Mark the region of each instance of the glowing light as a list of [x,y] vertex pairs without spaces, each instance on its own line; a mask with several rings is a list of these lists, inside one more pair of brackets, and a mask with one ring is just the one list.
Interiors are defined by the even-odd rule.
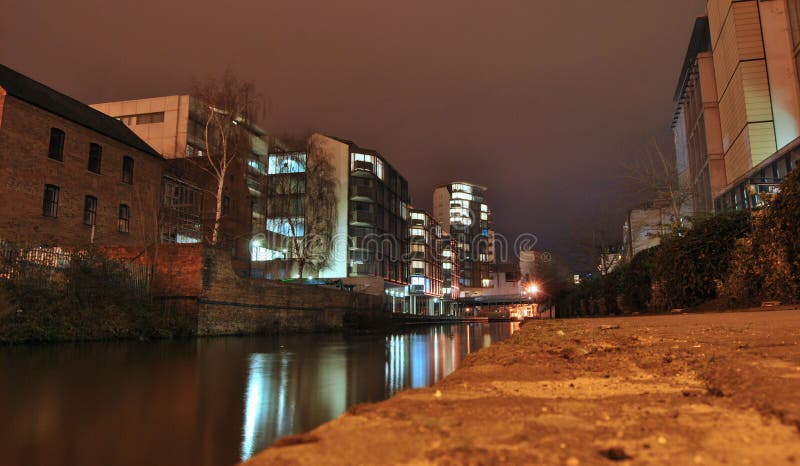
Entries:
[[540,289],[538,285],[534,284],[532,284],[527,287],[526,291],[531,294],[535,294],[539,293]]

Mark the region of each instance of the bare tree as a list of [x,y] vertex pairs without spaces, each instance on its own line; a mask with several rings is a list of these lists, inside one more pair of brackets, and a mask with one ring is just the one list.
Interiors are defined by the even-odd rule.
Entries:
[[695,194],[690,182],[683,183],[679,178],[677,158],[672,154],[665,150],[657,140],[653,139],[651,144],[635,162],[626,167],[625,176],[629,181],[637,197],[651,202],[655,205],[666,206],[672,214],[672,230],[680,231],[685,230],[684,217],[687,212],[687,207]]
[[201,104],[198,110],[202,119],[203,131],[204,156],[196,165],[209,174],[213,181],[213,189],[211,193],[215,201],[214,218],[210,241],[211,245],[215,246],[219,244],[221,239],[220,229],[224,208],[224,195],[229,174],[249,152],[251,143],[243,126],[253,122],[260,110],[259,99],[252,83],[239,81],[229,68],[220,79],[210,78],[205,82],[193,84],[192,94]]
[[311,266],[317,272],[327,264],[331,256],[337,209],[335,194],[337,183],[333,165],[325,151],[320,137],[310,136],[306,141],[304,150],[289,150],[279,153],[273,154],[272,169],[277,172],[268,176],[266,202],[267,220],[273,231],[278,229],[278,234],[273,236],[273,243],[290,253],[289,260],[297,263],[299,278],[303,278],[307,266]]

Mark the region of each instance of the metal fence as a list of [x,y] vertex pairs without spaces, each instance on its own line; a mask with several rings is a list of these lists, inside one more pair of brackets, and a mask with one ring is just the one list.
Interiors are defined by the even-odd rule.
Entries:
[[[41,286],[48,286],[58,283],[69,283],[70,272],[74,258],[81,257],[82,251],[72,252],[59,247],[23,247],[12,245],[8,243],[0,243],[0,281],[17,282],[24,280],[34,282]],[[149,292],[149,287],[151,280],[151,268],[141,263],[120,261],[104,257],[100,260],[90,264],[95,267],[98,272],[106,272],[115,266],[124,271],[124,278],[118,284],[133,293],[145,295]]]

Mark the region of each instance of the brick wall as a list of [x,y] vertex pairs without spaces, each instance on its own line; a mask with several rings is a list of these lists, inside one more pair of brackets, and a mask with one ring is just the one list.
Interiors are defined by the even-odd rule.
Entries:
[[[83,224],[84,196],[89,195],[98,198],[94,239],[96,244],[138,246],[155,242],[163,160],[152,155],[144,153],[94,131],[50,113],[6,94],[0,101],[0,196],[0,239],[26,243],[52,243],[61,246],[81,246],[90,242],[92,228]],[[59,186],[58,217],[53,218],[42,216],[43,195],[45,183]],[[62,161],[48,159],[48,151],[51,127],[65,131],[65,142]],[[96,143],[102,146],[102,157],[100,175],[88,171],[89,143]],[[130,233],[118,232],[119,204],[130,206]],[[131,156],[134,160],[133,184],[122,183],[122,156]]]
[[339,329],[351,313],[367,315],[380,314],[383,307],[383,297],[349,292],[327,287],[293,285],[267,281],[243,279],[235,275],[228,252],[215,250],[198,245],[161,245],[159,249],[153,290],[169,306],[187,309],[196,306],[197,318],[197,334],[203,335],[247,334],[292,331],[319,331]]

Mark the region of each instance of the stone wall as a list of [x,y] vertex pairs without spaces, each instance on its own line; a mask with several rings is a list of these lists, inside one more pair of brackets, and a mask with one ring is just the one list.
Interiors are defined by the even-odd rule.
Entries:
[[161,245],[158,252],[153,292],[164,302],[165,308],[197,313],[197,335],[221,335],[267,333],[290,331],[328,331],[342,328],[346,321],[382,314],[383,297],[349,292],[328,287],[295,285],[261,280],[251,280],[238,277],[234,272],[229,254],[198,245]]

